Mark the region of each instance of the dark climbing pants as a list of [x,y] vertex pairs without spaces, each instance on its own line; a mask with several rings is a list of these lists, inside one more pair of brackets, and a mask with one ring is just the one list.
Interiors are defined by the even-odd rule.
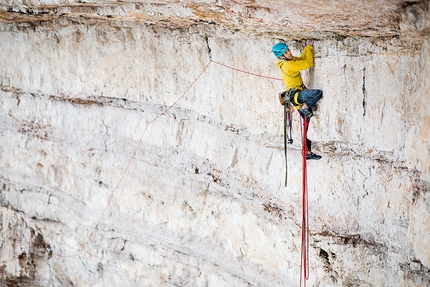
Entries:
[[[298,96],[298,99],[299,103],[305,103],[309,107],[315,106],[315,105],[322,97],[323,93],[321,90],[315,89],[308,89],[301,91]],[[307,138],[306,137],[306,142],[308,151],[311,151],[312,141]],[[301,116],[303,119],[305,118],[302,112],[299,112]],[[308,125],[309,127],[309,123],[308,121]],[[307,131],[306,129],[306,133],[307,135]]]
[[315,105],[322,97],[323,93],[321,90],[315,89],[307,89],[300,92],[299,93],[298,98],[298,102],[300,103],[304,103],[309,107],[315,106]]

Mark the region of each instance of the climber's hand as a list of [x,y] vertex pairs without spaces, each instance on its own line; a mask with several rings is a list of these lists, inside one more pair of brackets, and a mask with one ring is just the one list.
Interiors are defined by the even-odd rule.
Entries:
[[314,40],[307,40],[307,46],[313,46],[314,44]]

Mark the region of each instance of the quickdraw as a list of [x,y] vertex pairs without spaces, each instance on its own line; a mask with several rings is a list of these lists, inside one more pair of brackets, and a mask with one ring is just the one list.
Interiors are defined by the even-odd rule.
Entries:
[[212,61],[212,58],[211,49],[209,45],[209,42],[207,34],[205,32],[205,40],[207,45],[208,53],[209,61]]
[[[292,113],[289,108],[290,104],[289,101],[285,102],[284,103],[284,143],[285,163],[286,172],[285,177],[285,187],[287,187],[288,175],[288,162],[287,157],[288,159],[287,152],[287,143],[290,144],[294,143],[293,142],[292,135]],[[288,128],[289,132],[287,130]]]
[[362,87],[363,97],[362,106],[363,104],[363,118],[366,114],[366,97],[365,80],[365,68],[363,68],[363,83]]

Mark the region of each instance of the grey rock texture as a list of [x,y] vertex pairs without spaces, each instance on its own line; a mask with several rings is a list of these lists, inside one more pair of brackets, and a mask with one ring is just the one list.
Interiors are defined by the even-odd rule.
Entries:
[[308,163],[310,246],[310,275],[307,286],[430,286],[430,42],[429,1],[304,1],[22,1],[8,0],[0,5],[0,286],[299,286],[301,230],[301,166],[299,116],[294,114],[294,142],[288,150],[289,185],[284,188],[283,113],[276,94],[284,89],[270,46],[281,40],[287,41],[294,55],[300,55],[306,39],[315,38],[315,66],[302,74],[308,87],[323,89],[324,95],[308,132],[322,160]]

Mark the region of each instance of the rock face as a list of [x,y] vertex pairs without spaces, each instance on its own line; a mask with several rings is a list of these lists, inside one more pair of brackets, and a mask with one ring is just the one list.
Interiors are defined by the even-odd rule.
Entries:
[[310,244],[309,248],[310,286],[430,286],[430,26],[428,1],[367,1],[366,5],[350,1],[282,1],[204,1],[129,1],[113,2],[39,0],[21,1],[9,0],[0,5],[0,233],[0,286],[299,286],[301,233],[301,167],[299,116],[294,114],[294,142],[288,149],[288,186],[284,188],[283,112],[276,95],[284,89],[270,47],[281,39],[287,41],[294,55],[300,55],[304,46],[303,39],[315,38],[315,67],[302,73],[308,87],[323,89],[324,96],[308,130],[314,149],[324,157],[308,164]]

